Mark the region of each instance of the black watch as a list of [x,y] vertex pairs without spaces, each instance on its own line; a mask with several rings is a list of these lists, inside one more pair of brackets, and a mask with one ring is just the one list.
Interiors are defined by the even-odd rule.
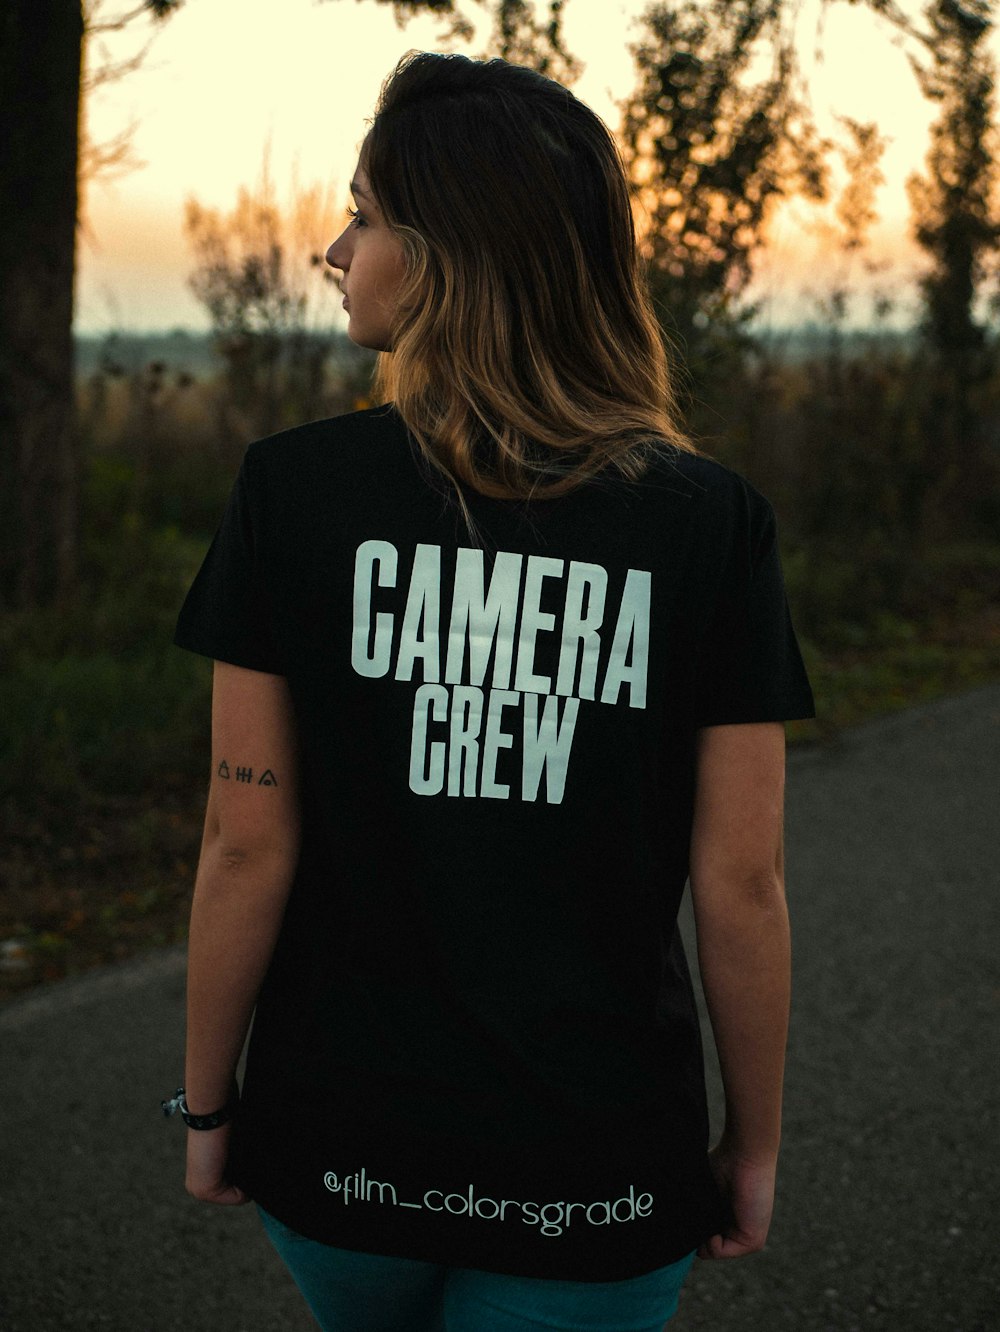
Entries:
[[178,1088],[173,1098],[160,1102],[164,1116],[168,1117],[179,1111],[187,1127],[197,1130],[210,1130],[221,1126],[233,1119],[239,1103],[239,1090],[235,1085],[227,1103],[218,1111],[205,1115],[195,1115],[188,1110],[185,1099],[185,1088]]

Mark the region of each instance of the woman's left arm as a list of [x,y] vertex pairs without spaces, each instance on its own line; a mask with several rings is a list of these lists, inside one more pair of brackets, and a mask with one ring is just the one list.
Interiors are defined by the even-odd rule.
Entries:
[[[194,1114],[211,1114],[227,1102],[260,987],[272,956],[298,860],[302,838],[298,783],[298,736],[286,678],[215,661],[212,710],[212,772],[190,922],[188,957],[185,1081],[187,1108]],[[187,1191],[203,1201],[234,1205],[249,1199],[224,1178],[230,1126],[209,1130],[188,1130]]]

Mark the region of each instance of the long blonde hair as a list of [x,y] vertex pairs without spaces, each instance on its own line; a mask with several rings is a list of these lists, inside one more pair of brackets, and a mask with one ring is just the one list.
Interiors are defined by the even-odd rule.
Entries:
[[668,450],[699,451],[682,428],[671,370],[638,256],[626,171],[615,140],[602,120],[563,86],[529,68],[497,59],[476,62],[462,55],[408,52],[385,82],[359,157],[386,222],[401,238],[407,267],[393,321],[391,351],[379,355],[373,387],[377,401],[393,402],[428,463],[452,482],[466,520],[473,527],[460,485],[490,497],[527,500],[562,495],[606,470],[630,480],[640,479],[653,453]]

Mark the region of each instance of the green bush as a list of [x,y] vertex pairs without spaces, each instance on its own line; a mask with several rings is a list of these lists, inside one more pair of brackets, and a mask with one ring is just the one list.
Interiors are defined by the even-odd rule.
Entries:
[[164,772],[190,774],[207,763],[205,748],[210,696],[211,665],[171,645],[180,603],[207,547],[207,540],[183,535],[174,527],[150,531],[141,517],[126,511],[117,522],[85,533],[84,576],[78,598],[67,608],[8,615],[0,629],[0,652],[7,668],[0,676],[0,714],[10,721],[0,734],[0,789],[22,805],[42,794],[81,801],[98,796],[151,793]]
[[20,667],[0,677],[0,709],[12,721],[7,748],[0,752],[4,786],[22,802],[39,793],[80,801],[95,797],[146,794],[154,800],[165,773],[173,778],[202,779],[208,764],[207,739],[210,704],[211,665],[166,643],[142,652],[71,654],[54,659],[21,657]]

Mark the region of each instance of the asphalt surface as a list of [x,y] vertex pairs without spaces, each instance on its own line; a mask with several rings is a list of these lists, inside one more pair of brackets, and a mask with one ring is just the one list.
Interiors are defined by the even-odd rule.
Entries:
[[[880,1332],[989,1332],[1000,1327],[998,1119],[1000,973],[997,966],[1000,686],[991,686],[858,727],[829,748],[793,752],[789,759],[786,813],[787,880],[795,951],[795,996],[787,1078],[785,1132],[776,1215],[766,1251],[738,1262],[696,1264],[670,1332]],[[42,989],[0,1008],[0,1327],[6,1332],[101,1328],[130,1332],[305,1332],[315,1326],[250,1210],[197,1205],[182,1190],[183,1125],[159,1113],[159,1100],[174,1091],[182,1066],[184,955],[175,950]],[[719,1104],[717,1077],[710,1067],[712,1102]]]

